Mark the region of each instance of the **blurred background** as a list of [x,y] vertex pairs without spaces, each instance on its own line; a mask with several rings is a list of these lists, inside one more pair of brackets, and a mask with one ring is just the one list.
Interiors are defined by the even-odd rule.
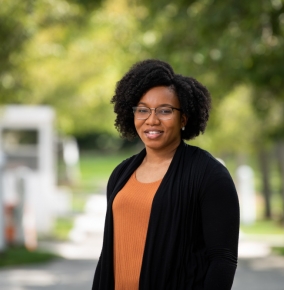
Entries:
[[[122,160],[138,152],[143,147],[138,139],[131,142],[121,139],[114,126],[115,118],[110,100],[114,93],[116,83],[134,62],[148,58],[157,58],[169,62],[177,73],[195,77],[208,88],[212,95],[213,106],[206,133],[188,143],[206,149],[227,166],[237,186],[241,207],[240,264],[234,289],[284,289],[277,281],[284,280],[283,263],[284,247],[284,15],[284,0],[235,1],[231,0],[178,0],[174,2],[163,0],[44,0],[38,1],[0,0],[0,263],[1,289],[65,289],[68,281],[69,289],[89,288],[100,249],[103,226],[106,182],[113,168]],[[40,263],[43,270],[34,275],[32,266],[22,266],[33,262]],[[58,268],[65,268],[65,279],[53,278]],[[82,280],[74,278],[80,269],[85,271]],[[68,264],[61,266],[59,257],[64,257]],[[258,287],[254,274],[261,283]]]

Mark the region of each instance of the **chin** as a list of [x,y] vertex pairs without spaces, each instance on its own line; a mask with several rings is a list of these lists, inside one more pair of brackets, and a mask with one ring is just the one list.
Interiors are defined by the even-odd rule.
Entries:
[[144,142],[145,147],[147,147],[154,150],[158,150],[166,148],[171,146],[171,144],[167,144],[160,141],[154,140],[146,140],[148,141]]

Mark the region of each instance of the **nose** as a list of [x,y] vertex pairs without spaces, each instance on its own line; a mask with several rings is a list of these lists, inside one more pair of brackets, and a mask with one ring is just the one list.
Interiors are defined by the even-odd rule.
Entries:
[[159,124],[160,120],[158,118],[155,113],[155,109],[151,108],[151,115],[146,119],[146,123],[149,125],[152,125]]

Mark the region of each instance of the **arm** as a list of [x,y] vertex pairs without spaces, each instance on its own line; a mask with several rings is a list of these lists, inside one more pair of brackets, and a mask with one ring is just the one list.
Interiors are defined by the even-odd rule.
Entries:
[[201,203],[202,219],[204,238],[210,263],[205,280],[204,287],[205,290],[227,290],[231,289],[237,265],[239,225],[239,206],[237,194],[234,184],[226,168],[218,166],[217,172],[211,173],[204,192]]

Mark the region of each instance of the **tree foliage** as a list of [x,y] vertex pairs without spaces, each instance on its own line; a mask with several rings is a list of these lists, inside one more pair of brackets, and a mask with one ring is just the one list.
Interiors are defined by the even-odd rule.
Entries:
[[109,102],[113,94],[116,83],[134,62],[147,58],[158,58],[169,62],[178,73],[193,76],[207,86],[213,97],[213,108],[206,134],[194,141],[217,154],[231,154],[264,152],[275,142],[283,142],[284,136],[284,0],[239,1],[233,0],[178,0],[174,2],[166,0],[101,0],[97,1],[85,0],[44,0],[40,1],[0,0],[0,104],[45,104],[53,106],[57,113],[57,129],[64,133],[79,136],[104,133],[115,135],[112,107]]
[[[198,0],[192,1],[180,0],[173,2],[165,0],[152,1],[146,0],[93,1],[61,0],[26,1],[12,0],[2,2],[0,16],[1,27],[0,34],[1,43],[0,58],[0,103],[50,104],[56,108],[58,115],[58,128],[64,132],[79,134],[86,132],[101,131],[112,131],[113,115],[109,101],[113,93],[115,83],[133,62],[150,57],[162,59],[170,62],[177,72],[195,77],[208,86],[214,98],[212,117],[208,130],[210,134],[220,125],[219,106],[225,111],[227,107],[223,107],[224,99],[237,100],[236,108],[248,102],[254,111],[253,117],[265,122],[263,135],[269,138],[281,138],[284,133],[283,78],[284,74],[283,57],[284,4],[282,0],[240,2],[232,0]],[[237,94],[232,98],[229,97],[238,86],[246,86],[250,94],[245,94],[247,99],[245,103],[242,95]]]
[[171,59],[175,66],[186,73],[194,74],[206,82],[210,87],[216,98],[223,97],[237,85],[246,84],[252,88],[251,95],[251,101],[255,110],[261,119],[272,125],[264,132],[268,137],[284,135],[283,125],[284,121],[284,68],[283,64],[284,60],[283,50],[284,46],[284,2],[280,0],[265,1],[267,0],[245,2],[231,0],[227,1],[219,0],[179,1],[175,3],[163,0],[152,2],[146,0],[141,2],[150,10],[151,19],[145,17],[144,21],[148,24],[147,29],[158,36],[158,41],[153,50],[153,55]]
[[[134,41],[137,32],[136,15],[129,14],[130,10],[125,1],[106,1],[101,5],[93,5],[91,1],[80,2],[63,0],[57,1],[44,1],[30,2],[28,22],[21,25],[21,34],[31,31],[29,35],[21,40],[21,48],[10,47],[6,50],[17,59],[17,71],[24,86],[18,89],[14,86],[10,85],[12,93],[8,97],[5,85],[9,80],[8,76],[12,79],[16,76],[12,70],[11,59],[6,62],[11,66],[3,69],[2,85],[3,89],[0,93],[1,103],[46,104],[54,106],[57,111],[58,121],[58,129],[68,134],[82,134],[93,131],[100,132],[108,131],[113,132],[113,124],[114,118],[109,101],[113,93],[115,84],[122,74],[136,59],[135,54],[141,51],[141,46]],[[13,40],[15,31],[11,28],[2,38]],[[19,11],[24,15],[26,10],[19,6]],[[16,6],[18,1],[12,0]],[[87,11],[87,7],[93,8]],[[4,55],[0,57],[5,59]]]

